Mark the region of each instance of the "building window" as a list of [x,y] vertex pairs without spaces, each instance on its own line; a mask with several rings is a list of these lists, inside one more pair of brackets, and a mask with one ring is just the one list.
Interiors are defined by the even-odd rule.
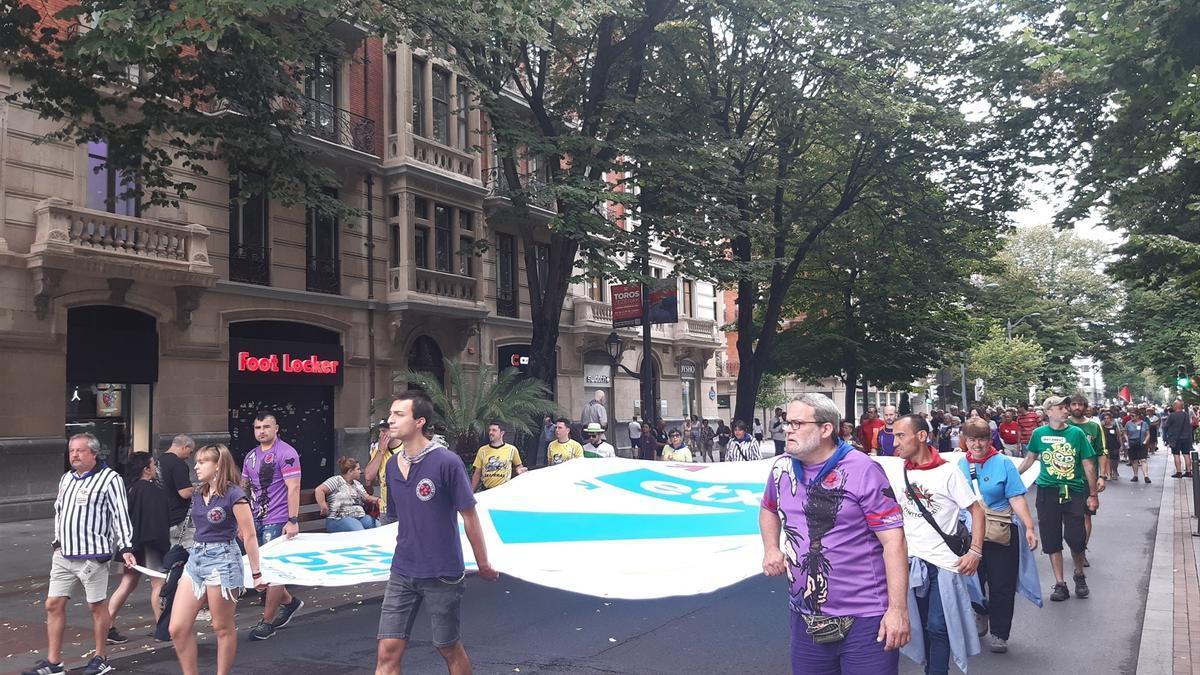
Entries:
[[412,94],[412,123],[413,133],[420,136],[425,136],[425,61],[413,57],[412,64],[412,80],[411,84]]
[[414,254],[415,264],[421,268],[429,269],[428,252],[429,228],[424,226],[418,226],[414,228]]
[[397,57],[396,52],[388,52],[386,59],[387,66],[385,71],[386,89],[386,134],[396,133],[397,111],[399,99],[396,89]]
[[305,80],[305,94],[308,99],[306,114],[306,124],[310,132],[319,137],[332,142],[339,142],[337,118],[337,63],[331,56],[318,55]]
[[588,276],[586,280],[587,294],[590,299],[597,302],[604,302],[604,281],[602,275],[597,271],[593,271]]
[[390,199],[390,216],[397,219],[400,215],[401,207],[401,199],[400,195],[393,195]]
[[681,314],[688,317],[694,316],[694,281],[687,279],[682,279]]
[[651,269],[653,277],[659,279],[663,278],[663,269],[656,267],[652,267]]
[[433,125],[433,139],[445,145],[449,145],[450,111],[450,74],[446,71],[435,68],[432,74],[432,103]]
[[534,245],[534,252],[536,267],[536,271],[540,286],[544,291],[547,285],[548,279],[548,265],[550,249],[548,244],[538,243]]
[[459,242],[458,254],[459,260],[459,274],[465,276],[473,276],[474,240],[469,237],[460,237]]
[[399,267],[401,258],[401,230],[399,222],[390,224],[390,234],[389,259],[390,267]]
[[[339,228],[337,219],[331,215],[322,213],[312,207],[306,211],[307,243],[306,287],[308,291],[333,294],[340,294]],[[337,200],[337,191],[326,191],[326,196]]]
[[459,210],[459,224],[460,230],[467,231],[473,231],[474,221],[473,216],[473,212],[465,210]]
[[469,135],[469,95],[465,84],[460,80],[457,86],[457,104],[458,108],[456,112],[457,126],[457,146],[459,149],[466,150],[471,146]]
[[440,204],[434,204],[435,265],[438,271],[445,272],[451,272],[451,240],[450,207]]
[[121,215],[136,217],[140,216],[140,205],[136,196],[122,194],[135,187],[134,179],[125,172],[116,169],[108,163],[108,149],[106,141],[88,142],[87,208]]
[[239,200],[244,181],[239,177],[229,183],[229,278],[233,281],[269,285],[269,256],[268,201],[261,192],[249,195],[243,201]]
[[502,316],[518,317],[516,240],[511,234],[497,233],[497,313]]
[[425,220],[429,220],[429,202],[426,198],[417,197],[414,201],[414,217],[418,219]]

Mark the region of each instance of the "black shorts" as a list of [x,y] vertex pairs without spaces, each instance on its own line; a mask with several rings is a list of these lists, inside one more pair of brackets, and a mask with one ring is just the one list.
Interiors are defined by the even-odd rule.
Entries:
[[1058,488],[1038,486],[1036,501],[1039,529],[1043,551],[1048,554],[1062,552],[1064,539],[1073,552],[1082,553],[1086,543],[1084,516],[1086,512],[1086,494],[1082,492],[1071,492],[1067,502],[1060,502],[1060,492]]
[[1147,459],[1147,449],[1142,441],[1129,440],[1127,455],[1130,461],[1144,460]]
[[1186,439],[1173,441],[1171,444],[1171,453],[1174,455],[1187,455],[1193,450],[1193,444],[1190,438]]

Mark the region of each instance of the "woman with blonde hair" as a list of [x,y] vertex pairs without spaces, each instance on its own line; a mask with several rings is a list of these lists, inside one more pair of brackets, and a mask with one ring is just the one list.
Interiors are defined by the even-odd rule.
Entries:
[[237,539],[244,543],[255,587],[260,590],[267,588],[259,571],[259,554],[255,530],[248,499],[240,486],[241,474],[227,446],[218,444],[202,447],[195,455],[195,471],[201,485],[192,496],[191,516],[195,526],[194,545],[177,589],[170,620],[170,631],[183,675],[199,675],[194,624],[206,594],[212,617],[212,626],[217,638],[217,674],[230,674],[236,655],[236,633],[235,616],[236,602],[245,583],[241,554]]

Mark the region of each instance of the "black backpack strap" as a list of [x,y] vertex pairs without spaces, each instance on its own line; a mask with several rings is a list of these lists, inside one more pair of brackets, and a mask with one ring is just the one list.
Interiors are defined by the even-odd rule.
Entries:
[[922,516],[926,521],[939,535],[953,554],[955,548],[950,539],[941,529],[936,522],[931,514],[915,494],[909,481],[906,467],[902,471],[908,496],[917,506]]

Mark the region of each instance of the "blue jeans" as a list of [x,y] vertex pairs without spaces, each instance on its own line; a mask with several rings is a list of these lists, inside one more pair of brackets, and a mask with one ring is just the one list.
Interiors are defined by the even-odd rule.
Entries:
[[366,529],[371,529],[377,526],[375,519],[369,515],[365,515],[357,518],[351,517],[346,517],[338,518],[330,517],[325,520],[326,531],[331,533],[335,532],[358,531]]
[[[948,675],[951,653],[947,625],[938,584],[938,567],[929,563],[925,563],[930,581],[927,596],[917,598],[918,609],[922,622],[925,641],[926,675]],[[967,630],[974,630],[973,626]]]

